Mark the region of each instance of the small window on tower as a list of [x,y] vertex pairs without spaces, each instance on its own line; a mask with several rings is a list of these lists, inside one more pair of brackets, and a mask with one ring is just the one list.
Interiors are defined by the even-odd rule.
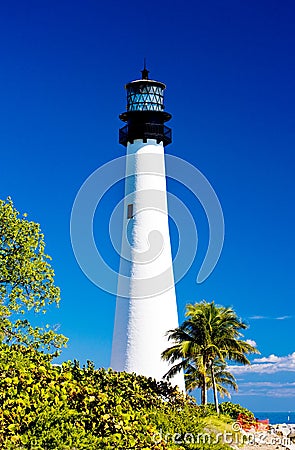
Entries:
[[133,218],[133,204],[129,204],[127,210],[127,219],[129,219]]

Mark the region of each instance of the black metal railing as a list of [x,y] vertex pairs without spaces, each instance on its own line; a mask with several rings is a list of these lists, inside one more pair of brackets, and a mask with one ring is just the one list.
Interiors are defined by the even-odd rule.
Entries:
[[128,142],[132,143],[136,139],[143,139],[144,142],[148,139],[155,139],[158,143],[162,141],[164,146],[169,145],[172,141],[172,130],[164,124],[150,123],[143,123],[140,127],[137,123],[136,128],[129,125],[126,125],[119,130],[119,143],[126,146]]

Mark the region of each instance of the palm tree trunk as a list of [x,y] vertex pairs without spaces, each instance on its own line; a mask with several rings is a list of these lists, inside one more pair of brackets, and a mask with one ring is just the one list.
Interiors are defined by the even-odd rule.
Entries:
[[202,376],[202,396],[201,401],[202,405],[207,405],[207,388],[206,375],[206,371]]
[[211,373],[212,383],[214,398],[215,408],[218,415],[219,415],[220,412],[219,409],[218,395],[216,382],[215,377],[214,369],[213,364],[213,360],[211,363]]

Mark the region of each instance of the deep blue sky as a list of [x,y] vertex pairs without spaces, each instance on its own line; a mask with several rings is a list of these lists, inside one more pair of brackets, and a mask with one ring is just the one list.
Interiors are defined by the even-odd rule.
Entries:
[[[151,2],[43,1],[18,1],[0,4],[1,69],[0,74],[0,143],[1,161],[0,198],[11,196],[20,211],[29,213],[30,219],[41,223],[56,274],[56,280],[62,291],[61,307],[39,320],[61,324],[60,330],[71,339],[61,359],[92,359],[98,367],[109,365],[115,301],[113,297],[100,290],[87,279],[78,267],[71,248],[69,232],[70,213],[77,191],[88,176],[101,165],[125,153],[118,143],[119,114],[126,108],[124,83],[139,77],[145,55],[152,77],[167,83],[166,102],[167,110],[172,113],[173,143],[166,151],[188,161],[202,171],[214,188],[222,205],[226,227],[224,250],[215,271],[204,283],[197,285],[194,279],[203,259],[208,239],[206,219],[198,201],[176,183],[168,183],[169,189],[186,203],[198,223],[200,247],[196,260],[188,274],[177,286],[179,313],[182,321],[186,303],[205,299],[233,307],[250,326],[245,338],[255,340],[263,358],[273,354],[279,357],[268,370],[262,361],[255,374],[239,373],[240,393],[232,398],[255,410],[294,410],[295,388],[294,384],[295,358],[290,356],[294,351],[294,233],[295,61],[295,7],[293,1],[223,1]],[[109,246],[107,229],[109,214],[123,194],[123,184],[112,191],[95,221],[97,245],[113,267],[118,267],[118,257]],[[176,234],[172,232],[174,250]]]

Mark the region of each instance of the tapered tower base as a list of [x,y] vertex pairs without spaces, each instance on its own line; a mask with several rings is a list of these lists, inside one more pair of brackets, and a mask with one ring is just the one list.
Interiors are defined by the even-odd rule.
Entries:
[[[116,306],[111,365],[114,370],[132,372],[161,380],[168,371],[170,367],[167,362],[161,359],[161,353],[174,343],[168,341],[166,334],[168,330],[178,327],[178,318],[174,282],[168,220],[164,151],[163,142],[157,143],[157,139],[137,139],[132,143],[127,143],[127,156],[124,213],[123,233],[127,233],[127,239],[123,234],[121,256],[120,271],[118,282],[118,294]],[[169,381],[184,391],[184,378],[182,372]]]

